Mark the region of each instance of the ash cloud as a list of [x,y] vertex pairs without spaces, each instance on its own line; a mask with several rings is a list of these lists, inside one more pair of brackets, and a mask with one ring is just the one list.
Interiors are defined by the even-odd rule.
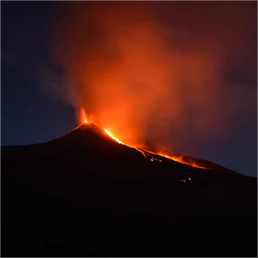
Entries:
[[247,112],[251,117],[256,117],[256,20],[256,2],[97,2],[84,2],[65,2],[53,26],[51,41],[52,60],[65,69],[68,88],[63,90],[76,110],[85,108],[87,115],[95,122],[108,129],[125,142],[142,146],[147,140],[160,148],[165,148],[174,152],[193,153],[198,139],[214,144],[225,141],[234,128],[245,121]]

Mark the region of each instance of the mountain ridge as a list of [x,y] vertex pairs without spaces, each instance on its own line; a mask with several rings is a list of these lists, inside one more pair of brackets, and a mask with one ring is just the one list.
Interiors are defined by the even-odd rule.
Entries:
[[257,256],[257,179],[241,175],[196,168],[162,157],[162,162],[150,161],[151,157],[145,158],[143,154],[137,150],[118,143],[94,125],[84,125],[62,137],[42,144],[14,147],[2,147],[2,256],[9,256],[171,256]]
[[[118,143],[108,135],[107,134],[103,129],[94,123],[85,123],[80,125],[75,128],[70,132],[69,133],[55,139],[42,143],[37,144],[23,145],[22,145],[18,147],[28,146],[32,146],[49,143],[51,144],[68,139],[68,137],[77,137],[79,142],[83,142],[83,139],[86,138],[85,140],[89,140],[90,137],[95,136],[100,137],[106,140],[108,140],[112,142]],[[240,173],[224,167],[220,165],[210,161],[192,157],[192,156],[180,154],[178,153],[171,153],[172,156],[176,158],[182,158],[182,161],[189,162],[193,162],[199,164],[204,167],[205,167],[210,170],[214,170],[220,172],[224,172],[234,174],[239,174],[240,176]],[[133,147],[126,144],[122,144],[125,146],[131,148],[137,149],[145,153],[150,156],[156,157],[156,159],[158,159],[162,160],[167,159],[171,160],[170,158],[159,154],[154,152],[150,149],[146,148],[147,149]],[[179,162],[180,164],[179,160],[174,162]],[[8,147],[6,146],[1,146],[4,147]],[[84,133],[89,133],[87,134]],[[11,147],[13,146],[8,146]]]

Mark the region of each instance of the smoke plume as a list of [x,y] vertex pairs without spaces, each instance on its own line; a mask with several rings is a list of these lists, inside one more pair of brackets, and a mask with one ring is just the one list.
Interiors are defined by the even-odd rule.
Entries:
[[253,36],[256,29],[256,3],[252,2],[95,2],[65,2],[53,26],[51,41],[52,59],[64,68],[69,87],[63,90],[77,111],[84,107],[89,119],[107,128],[123,142],[140,146],[150,141],[156,146],[190,154],[193,149],[193,144],[199,138],[215,142],[225,140],[232,127],[236,126],[236,121],[244,118],[246,112],[251,112],[256,104],[256,81],[246,83],[246,78],[256,78],[256,40]]

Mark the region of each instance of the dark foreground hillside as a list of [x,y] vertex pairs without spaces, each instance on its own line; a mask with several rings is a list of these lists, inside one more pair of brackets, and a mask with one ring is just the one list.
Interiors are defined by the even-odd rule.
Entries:
[[116,143],[101,132],[97,127],[83,126],[61,138],[44,144],[12,147],[2,147],[2,195],[1,246],[2,256],[130,256],[246,256],[257,257],[257,179],[230,172],[198,169],[163,158],[154,156],[162,161],[151,161],[136,150]]

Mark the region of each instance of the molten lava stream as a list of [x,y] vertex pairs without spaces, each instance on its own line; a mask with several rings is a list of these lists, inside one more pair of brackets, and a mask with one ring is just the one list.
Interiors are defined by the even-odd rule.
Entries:
[[183,157],[178,157],[166,154],[150,152],[149,151],[141,150],[135,147],[125,144],[122,142],[111,133],[110,132],[109,130],[105,129],[104,128],[105,133],[109,136],[114,140],[120,144],[122,144],[126,146],[134,149],[141,153],[145,158],[150,158],[150,161],[157,161],[162,162],[162,160],[154,158],[151,154],[160,156],[177,162],[182,163],[180,164],[190,165],[190,166],[202,169],[207,169],[206,167],[199,165],[194,162],[187,162],[183,160]]
[[184,157],[178,157],[171,155],[167,155],[167,154],[165,155],[160,153],[156,154],[161,156],[172,160],[186,165],[189,165],[196,168],[205,169],[209,169],[205,167],[197,164],[196,162],[190,162],[184,161],[182,158]]
[[120,141],[120,140],[115,137],[106,129],[104,129],[105,133],[109,136],[114,140],[121,144],[126,145]]
[[[143,156],[151,161],[155,161],[162,162],[162,160],[160,159],[155,158],[151,155],[155,155],[163,157],[180,163],[192,166],[198,168],[203,169],[207,169],[206,167],[196,164],[196,162],[187,162],[183,160],[183,157],[177,157],[169,154],[157,153],[156,153],[149,151],[142,150],[132,146],[126,144],[122,142],[116,137],[107,129],[104,129],[104,132],[112,139],[118,143],[134,149],[141,153]],[[88,119],[84,108],[81,108],[79,111],[79,119],[81,124],[90,123]]]
[[150,158],[151,161],[155,161],[153,160],[157,161],[162,162],[161,160],[157,159],[156,159],[153,157],[147,152],[143,150],[141,150],[137,148],[126,144],[122,142],[114,136],[112,135],[114,134],[110,133],[110,131],[106,129],[104,129],[105,133],[109,136],[114,140],[120,144],[124,145],[130,148],[132,148],[136,150],[142,154],[145,158]]

